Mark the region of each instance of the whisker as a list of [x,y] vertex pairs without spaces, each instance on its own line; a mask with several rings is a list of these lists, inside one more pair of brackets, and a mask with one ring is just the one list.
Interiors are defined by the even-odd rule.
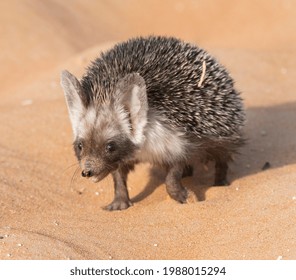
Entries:
[[79,165],[78,162],[76,162],[72,164],[63,170],[62,172],[65,172],[76,165]]
[[80,166],[77,166],[77,167],[74,172],[71,178],[70,183],[70,187],[72,190],[72,186],[74,182],[75,184],[75,180],[76,180],[78,176],[78,172],[80,171]]

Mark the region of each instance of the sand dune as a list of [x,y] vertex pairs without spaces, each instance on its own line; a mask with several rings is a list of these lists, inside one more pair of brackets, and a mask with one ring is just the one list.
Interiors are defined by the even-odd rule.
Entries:
[[[260,1],[255,5],[248,1],[159,1],[87,1],[58,1],[1,1],[0,28],[1,32],[0,75],[1,79],[0,90],[1,101],[0,118],[0,259],[278,259],[296,259],[296,227],[294,222],[296,214],[296,39],[294,35],[296,27],[296,6],[294,1]],[[108,212],[101,209],[113,199],[113,186],[109,177],[100,183],[94,184],[74,174],[77,166],[71,146],[72,134],[62,90],[59,85],[59,74],[62,69],[68,69],[80,77],[89,62],[116,42],[134,36],[149,34],[173,35],[198,44],[207,49],[226,65],[235,79],[245,101],[248,119],[246,130],[249,141],[232,165],[229,176],[232,182],[230,187],[212,187],[212,168],[195,173],[193,178],[184,178],[184,184],[192,191],[189,204],[179,205],[167,196],[163,182],[163,174],[147,165],[139,165],[129,179],[130,193],[135,206],[121,212]],[[261,170],[267,162],[271,165],[267,170]]]

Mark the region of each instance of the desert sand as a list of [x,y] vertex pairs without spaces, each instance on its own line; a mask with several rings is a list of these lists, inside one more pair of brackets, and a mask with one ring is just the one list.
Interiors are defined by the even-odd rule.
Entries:
[[[64,1],[13,0],[0,2],[0,98],[0,259],[257,259],[296,259],[296,14],[296,1],[255,1],[174,1],[137,1],[133,0],[87,1]],[[246,135],[249,141],[231,165],[229,176],[232,185],[225,187],[211,187],[213,180],[213,167],[197,168],[193,177],[184,179],[184,184],[191,192],[188,204],[180,205],[168,197],[163,183],[165,174],[146,164],[139,165],[129,178],[129,190],[134,206],[124,211],[108,212],[102,208],[113,200],[113,185],[110,177],[96,184],[81,177],[72,147],[72,132],[63,93],[59,83],[60,70],[67,69],[80,78],[89,62],[116,43],[131,37],[149,34],[172,35],[196,44],[206,49],[228,68],[244,100],[247,114]]]

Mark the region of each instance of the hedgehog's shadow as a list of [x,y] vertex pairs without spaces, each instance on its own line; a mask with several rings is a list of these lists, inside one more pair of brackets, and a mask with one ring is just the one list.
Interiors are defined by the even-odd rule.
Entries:
[[[240,178],[258,173],[263,172],[266,166],[270,168],[278,168],[287,165],[296,163],[296,152],[295,148],[296,138],[296,102],[269,107],[261,107],[249,108],[247,111],[247,124],[245,129],[245,133],[248,140],[246,145],[240,150],[240,154],[235,155],[234,162],[230,163],[228,175],[228,179],[231,187],[231,183]],[[207,171],[200,166],[196,165],[193,177],[183,179],[183,185],[194,193],[198,201],[202,201],[206,200],[206,193],[212,186],[214,179],[214,169],[211,163]],[[132,201],[137,202],[141,201],[154,192],[156,188],[163,184],[165,179],[165,171],[152,167],[149,181],[145,187]]]
[[[195,196],[198,201],[204,201],[206,198],[206,191],[212,186],[211,181],[214,181],[209,178],[214,172],[207,172],[206,176],[200,176],[199,170],[203,168],[202,165],[198,164],[194,166],[194,171],[193,176],[188,176],[183,178],[182,181],[183,185],[189,190],[194,193]],[[151,167],[149,176],[149,180],[143,190],[132,199],[132,202],[135,203],[139,202],[143,200],[147,197],[151,195],[156,189],[165,183],[165,178],[166,174],[165,170],[158,167]]]
[[155,190],[157,188],[164,183],[165,179],[165,172],[163,169],[154,167],[151,167],[150,171],[149,172],[149,180],[148,182],[142,191],[133,198],[132,197],[132,202],[135,203],[139,202],[143,200],[147,197],[151,195]]
[[296,151],[295,147],[296,141],[296,102],[267,107],[258,107],[247,109],[247,124],[245,130],[248,140],[246,145],[241,149],[240,154],[236,156],[234,164],[230,164],[230,170],[229,174],[230,182],[243,177],[259,173],[270,168],[277,168],[296,163]]

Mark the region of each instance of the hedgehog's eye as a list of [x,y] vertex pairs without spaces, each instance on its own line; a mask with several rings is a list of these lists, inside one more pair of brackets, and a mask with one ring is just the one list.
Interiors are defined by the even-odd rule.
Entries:
[[106,151],[110,153],[115,151],[116,149],[116,143],[113,141],[111,141],[107,143],[105,149],[106,147]]
[[80,152],[82,150],[83,146],[83,145],[80,141],[77,145],[77,146]]

